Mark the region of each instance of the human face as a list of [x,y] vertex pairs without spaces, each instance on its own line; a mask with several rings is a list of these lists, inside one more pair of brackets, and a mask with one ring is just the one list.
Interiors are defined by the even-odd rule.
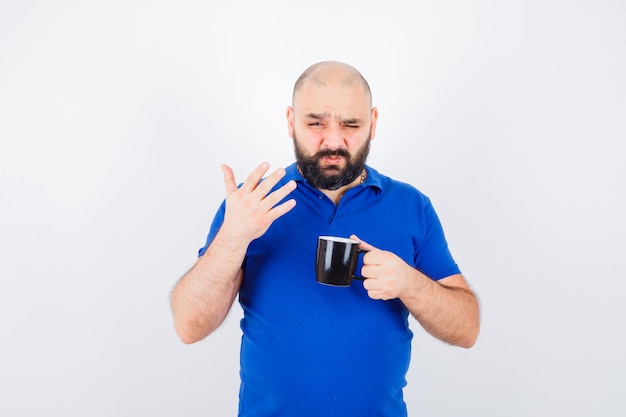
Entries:
[[313,185],[320,189],[335,190],[357,181],[363,169],[369,150],[369,141],[374,138],[378,110],[371,108],[370,97],[359,83],[346,83],[344,78],[333,79],[331,76],[322,83],[311,81],[304,84],[294,97],[294,106],[287,109],[287,116],[290,136],[293,138],[296,158],[304,177]]

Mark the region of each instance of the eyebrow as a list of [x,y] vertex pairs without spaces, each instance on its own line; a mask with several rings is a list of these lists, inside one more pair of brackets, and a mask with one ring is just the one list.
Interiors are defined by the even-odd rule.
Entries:
[[[310,113],[306,114],[306,117],[312,119],[319,120],[323,120],[327,119],[331,116],[330,115],[327,111],[323,113]],[[358,118],[353,118],[343,119],[339,118],[339,121],[344,124],[358,124],[362,123],[362,120]]]
[[327,112],[323,113],[310,113],[306,114],[307,119],[308,118],[311,118],[317,120],[321,120],[326,119],[330,117],[330,114]]

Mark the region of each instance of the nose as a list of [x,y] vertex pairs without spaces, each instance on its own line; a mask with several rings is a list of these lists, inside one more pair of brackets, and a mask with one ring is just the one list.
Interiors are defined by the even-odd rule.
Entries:
[[327,126],[324,132],[324,136],[321,145],[322,148],[337,149],[345,147],[345,140],[342,129],[336,123],[332,123]]

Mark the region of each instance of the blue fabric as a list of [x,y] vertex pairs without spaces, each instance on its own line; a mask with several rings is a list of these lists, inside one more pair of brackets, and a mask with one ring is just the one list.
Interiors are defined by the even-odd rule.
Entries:
[[[399,300],[382,301],[369,299],[361,281],[354,281],[350,287],[334,287],[317,284],[315,277],[315,255],[318,235],[348,237],[353,233],[377,248],[391,251],[433,279],[440,279],[460,272],[448,249],[440,223],[429,199],[413,187],[382,175],[368,165],[366,182],[347,191],[337,206],[322,193],[309,185],[293,164],[287,168],[287,174],[277,187],[293,179],[299,185],[288,197],[298,200],[295,208],[272,224],[264,236],[250,243],[244,263],[244,279],[238,298],[245,314],[242,320],[240,417],[287,416],[291,417],[348,416],[407,416],[402,391],[406,384],[405,376],[410,362],[412,333],[408,324],[408,311]],[[198,252],[202,255],[222,224],[225,207],[223,203],[213,222],[205,246]],[[360,257],[357,273],[363,265]]]

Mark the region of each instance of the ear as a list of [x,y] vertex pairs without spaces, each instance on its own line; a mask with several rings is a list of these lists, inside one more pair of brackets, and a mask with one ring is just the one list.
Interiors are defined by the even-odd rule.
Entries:
[[288,126],[288,131],[289,137],[293,139],[294,137],[294,130],[295,118],[294,111],[293,107],[289,106],[288,107],[286,113],[287,122]]
[[373,107],[371,111],[371,124],[370,128],[371,134],[371,138],[369,139],[373,140],[375,137],[377,123],[378,115],[378,111],[376,107]]

